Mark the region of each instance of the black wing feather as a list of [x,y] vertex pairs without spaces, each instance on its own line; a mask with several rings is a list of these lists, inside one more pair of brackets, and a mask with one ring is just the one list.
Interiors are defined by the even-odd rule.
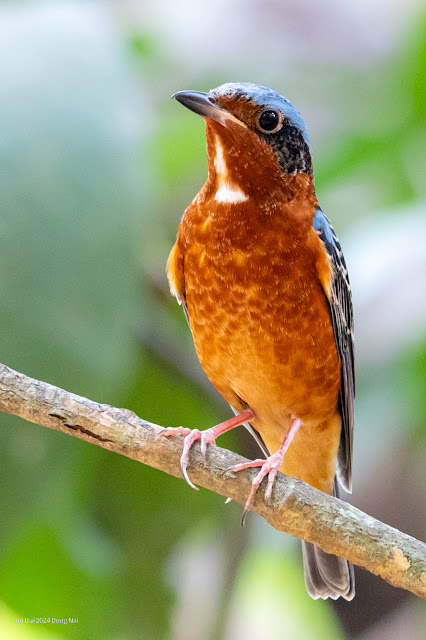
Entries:
[[339,400],[342,419],[342,429],[338,455],[337,476],[344,489],[351,493],[352,483],[352,467],[353,445],[355,381],[354,358],[354,328],[352,298],[347,268],[340,244],[332,226],[321,209],[317,208],[313,222],[313,226],[324,244],[332,262],[334,274],[331,287],[331,296],[329,300],[332,323],[338,354],[342,365],[340,395]]

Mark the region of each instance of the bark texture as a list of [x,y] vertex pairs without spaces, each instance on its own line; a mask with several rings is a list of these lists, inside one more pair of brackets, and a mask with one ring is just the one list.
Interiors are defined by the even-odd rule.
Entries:
[[[323,493],[296,479],[278,473],[269,506],[264,503],[262,489],[256,496],[253,509],[276,529],[319,545],[324,551],[341,556],[383,578],[393,585],[410,591],[421,597],[426,598],[426,544],[415,539],[379,521],[344,502]],[[142,419],[129,410],[116,408],[78,396],[47,383],[32,379],[0,363],[0,411],[19,416],[30,422],[63,432],[161,470],[176,477],[181,477],[180,464],[182,437],[156,438],[163,428]],[[244,505],[250,488],[250,480],[257,470],[244,471],[232,476],[223,472],[230,466],[245,461],[241,456],[216,446],[209,447],[205,458],[201,454],[198,442],[191,450],[189,470],[193,482]]]

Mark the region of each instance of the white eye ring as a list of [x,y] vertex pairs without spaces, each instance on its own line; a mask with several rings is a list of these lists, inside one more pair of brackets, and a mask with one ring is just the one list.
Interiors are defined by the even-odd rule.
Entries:
[[261,112],[258,117],[258,127],[260,131],[267,134],[271,134],[275,133],[282,127],[283,119],[283,114],[279,110],[269,107],[265,107]]

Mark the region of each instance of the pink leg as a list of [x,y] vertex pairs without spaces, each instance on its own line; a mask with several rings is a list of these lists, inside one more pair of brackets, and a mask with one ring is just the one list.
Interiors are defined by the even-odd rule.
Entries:
[[246,469],[260,466],[262,468],[252,481],[251,490],[245,505],[242,521],[243,525],[247,513],[251,508],[255,494],[261,483],[264,477],[268,476],[268,481],[265,493],[265,501],[269,502],[271,495],[274,481],[278,471],[282,465],[284,458],[286,452],[296,433],[301,425],[300,419],[293,417],[288,431],[278,451],[266,459],[259,459],[231,467],[226,471],[237,472]]
[[226,421],[201,432],[197,429],[191,429],[182,427],[172,428],[166,428],[162,430],[158,436],[185,435],[183,451],[181,457],[181,467],[184,478],[191,487],[197,490],[199,489],[190,481],[187,470],[189,451],[192,445],[196,441],[200,441],[200,446],[202,454],[206,454],[207,445],[214,444],[217,437],[234,428],[248,421],[252,420],[255,416],[254,412],[250,408],[240,414],[233,417]]

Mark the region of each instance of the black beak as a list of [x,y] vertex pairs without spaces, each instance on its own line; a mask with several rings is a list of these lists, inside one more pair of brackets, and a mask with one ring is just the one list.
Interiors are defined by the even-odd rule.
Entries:
[[213,120],[226,127],[229,120],[244,126],[243,123],[227,111],[217,106],[214,98],[211,94],[195,91],[180,91],[172,95],[176,100],[195,113]]

